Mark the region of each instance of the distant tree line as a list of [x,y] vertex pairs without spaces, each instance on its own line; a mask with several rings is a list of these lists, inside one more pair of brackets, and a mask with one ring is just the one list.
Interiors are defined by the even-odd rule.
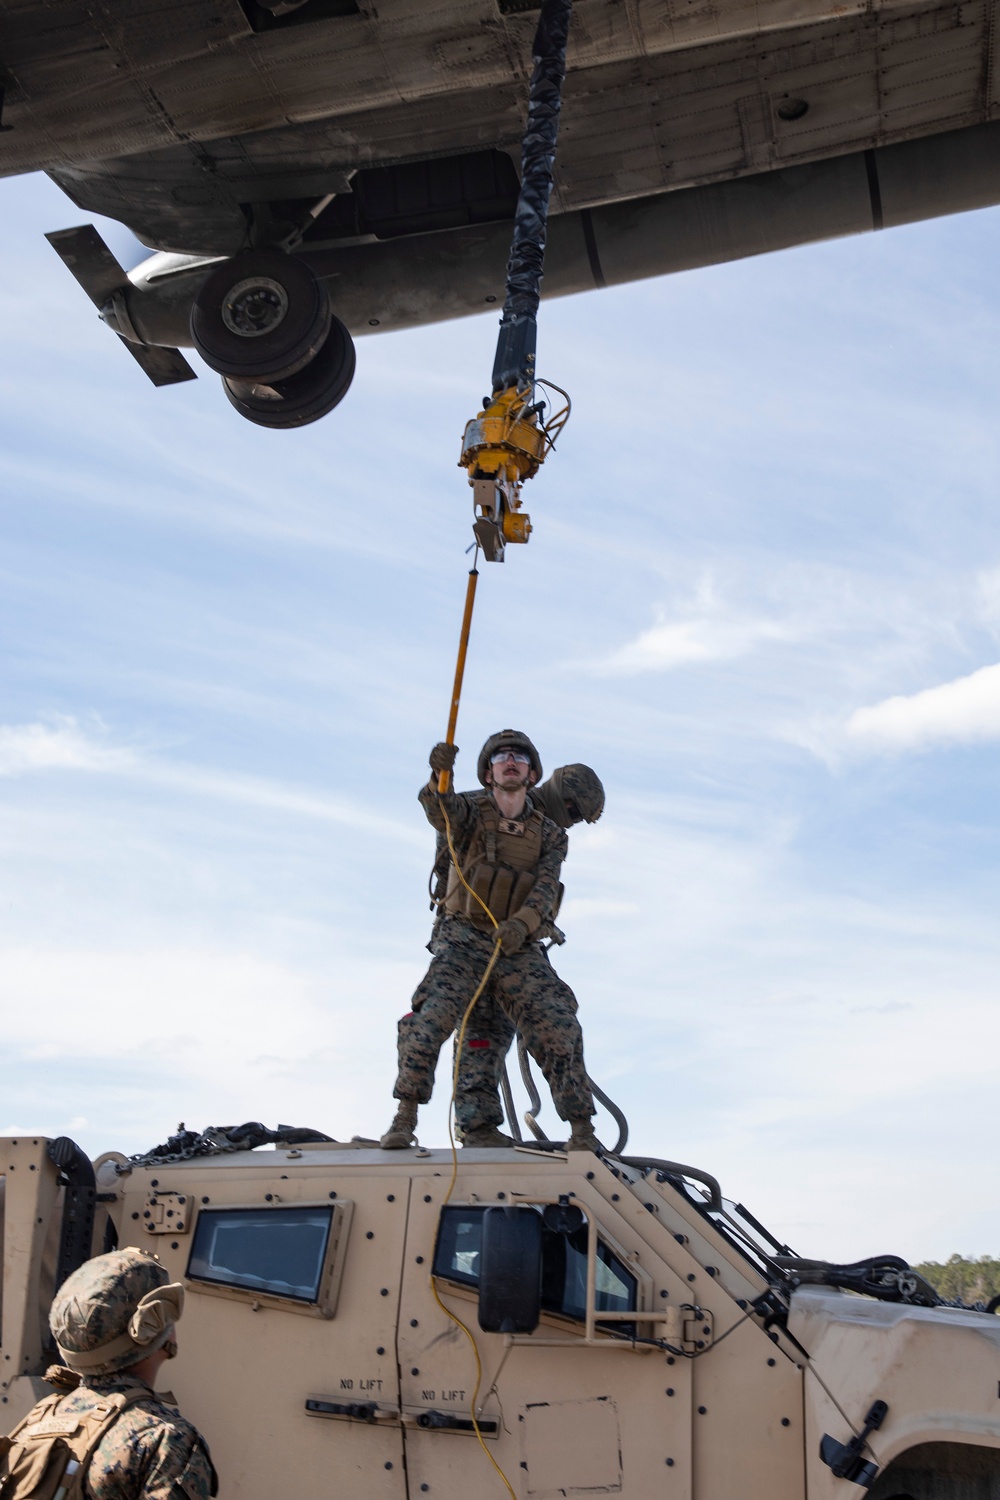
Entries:
[[953,1253],[944,1264],[932,1261],[919,1264],[914,1267],[946,1301],[957,1299],[966,1304],[987,1303],[1000,1292],[1000,1259],[987,1256],[968,1258]]

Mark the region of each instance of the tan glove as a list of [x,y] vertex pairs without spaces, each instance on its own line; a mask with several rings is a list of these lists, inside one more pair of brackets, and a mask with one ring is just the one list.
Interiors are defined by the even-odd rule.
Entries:
[[436,774],[452,771],[458,752],[458,747],[444,742],[439,742],[431,749],[429,760],[431,771]]
[[511,917],[500,923],[494,934],[495,941],[499,941],[503,955],[510,956],[521,951],[529,935],[527,924],[517,917]]

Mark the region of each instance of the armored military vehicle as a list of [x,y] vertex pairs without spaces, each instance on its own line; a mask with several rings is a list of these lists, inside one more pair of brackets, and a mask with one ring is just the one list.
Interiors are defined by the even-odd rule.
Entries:
[[570,1152],[539,1143],[498,1150],[462,1150],[456,1169],[449,1149],[382,1153],[365,1142],[339,1143],[311,1132],[244,1126],[231,1131],[185,1132],[142,1158],[109,1153],[92,1163],[66,1138],[17,1137],[0,1140],[4,1200],[1,1400],[5,1431],[45,1392],[43,1372],[53,1357],[45,1318],[54,1287],[87,1256],[122,1244],[152,1248],[189,1292],[177,1361],[166,1368],[181,1408],[208,1437],[220,1475],[222,1500],[403,1500],[425,1494],[447,1500],[511,1493],[523,1500],[616,1494],[638,1500],[843,1500],[867,1488],[873,1500],[996,1500],[1000,1493],[1000,1319],[984,1311],[943,1304],[906,1262],[888,1255],[847,1267],[797,1259],[707,1174],[657,1159]]

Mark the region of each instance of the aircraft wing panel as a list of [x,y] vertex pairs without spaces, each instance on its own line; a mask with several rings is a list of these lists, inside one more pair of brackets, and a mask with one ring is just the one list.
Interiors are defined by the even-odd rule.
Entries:
[[523,122],[518,92],[510,85],[487,94],[468,87],[448,99],[419,100],[383,110],[370,110],[339,120],[316,120],[241,137],[226,136],[210,143],[185,143],[166,150],[57,167],[49,173],[79,208],[125,221],[143,242],[165,249],[210,254],[233,253],[246,244],[250,220],[242,205],[282,203],[297,199],[315,201],[329,193],[351,193],[351,176],[360,168],[457,156],[492,147],[508,151],[518,161]]
[[[445,116],[451,99],[475,86],[485,107],[496,89],[516,89],[523,104],[535,15],[505,15],[498,0],[458,0],[432,6],[425,0],[388,0],[376,8],[366,0],[310,0],[280,18],[253,0],[175,0],[168,6],[150,6],[147,0],[47,0],[8,0],[0,13],[0,54],[4,67],[6,131],[0,137],[0,175],[66,166],[236,136],[437,99]],[[639,74],[649,62],[673,54],[683,57],[725,41],[751,59],[745,95],[758,94],[761,54],[779,72],[799,63],[790,53],[783,62],[783,34],[835,26],[847,29],[911,27],[918,47],[939,25],[923,30],[926,14],[946,10],[931,0],[843,0],[740,0],[680,7],[663,0],[639,0],[629,5],[590,0],[575,15],[568,56],[571,82],[592,73],[591,87],[600,91],[599,73],[610,65],[633,65]],[[992,16],[995,0],[972,0],[951,10],[972,34]]]
[[[885,11],[785,27],[750,39],[730,39],[577,70],[567,79],[553,209],[558,214],[794,166],[983,123],[997,112],[984,87],[992,45],[993,0],[973,0],[967,5],[932,3],[905,14]],[[349,200],[367,173],[384,167],[390,192],[395,171],[415,162],[456,158],[486,149],[510,151],[520,134],[521,99],[511,82],[492,90],[468,85],[446,96],[397,99],[389,106],[145,154],[57,169],[52,174],[81,208],[122,219],[146,242],[168,250],[229,255],[267,234],[284,214],[294,215],[330,192]],[[363,233],[382,235],[337,204],[308,230],[307,244],[341,243]],[[460,182],[449,205],[458,214],[465,203]]]

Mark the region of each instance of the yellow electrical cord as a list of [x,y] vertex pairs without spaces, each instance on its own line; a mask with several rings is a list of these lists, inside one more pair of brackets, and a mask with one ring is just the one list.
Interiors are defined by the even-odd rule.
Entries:
[[[448,1204],[455,1187],[458,1171],[457,1149],[454,1134],[454,1107],[457,1094],[459,1071],[465,1034],[472,1013],[489,980],[501,950],[500,939],[496,939],[487,968],[464,1013],[457,1036],[448,1114],[448,1125],[452,1162],[452,1173],[442,1208]],[[477,1440],[487,1458],[505,1486],[512,1500],[518,1500],[508,1478],[487,1447],[478,1423],[476,1404],[482,1381],[482,1365],[475,1338],[470,1329],[441,1301],[433,1271],[429,1280],[433,1297],[441,1310],[468,1338],[475,1359],[476,1379],[470,1405],[470,1415]],[[449,853],[460,882],[479,904],[488,917],[495,930],[499,930],[499,924],[487,905],[464,878],[453,841],[450,820],[441,794],[440,801]]]
[[482,1366],[475,1339],[470,1330],[441,1300],[432,1275],[431,1280],[431,1289],[437,1304],[450,1320],[459,1327],[469,1340],[473,1353],[476,1369],[476,1381],[470,1405],[470,1414],[476,1437],[487,1458],[506,1488],[512,1500],[518,1499],[506,1475],[488,1448],[481,1432],[476,1413],[475,1406],[482,1380]]

